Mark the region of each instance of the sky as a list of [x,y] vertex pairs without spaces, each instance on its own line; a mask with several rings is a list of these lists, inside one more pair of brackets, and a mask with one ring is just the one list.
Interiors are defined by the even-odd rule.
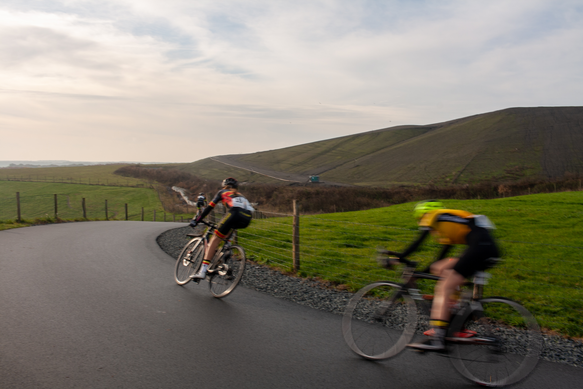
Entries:
[[579,0],[491,0],[487,1],[413,0],[86,0],[1,0],[0,5],[0,160],[31,160],[189,162],[216,155],[248,153],[279,148],[405,124],[430,124],[512,107],[557,106],[583,106],[583,3]]

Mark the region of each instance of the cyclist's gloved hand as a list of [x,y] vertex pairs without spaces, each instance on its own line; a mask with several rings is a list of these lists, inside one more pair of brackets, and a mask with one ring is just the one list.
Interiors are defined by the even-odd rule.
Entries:
[[392,268],[400,263],[397,258],[383,257],[379,257],[381,256],[377,257],[377,261],[379,265],[387,269],[392,269]]
[[[379,265],[385,268],[390,269],[399,264],[400,253],[395,252],[383,249],[377,249],[377,261]],[[398,258],[393,258],[389,257],[389,255],[395,256]]]
[[195,227],[197,226],[198,222],[194,219],[192,219],[189,224],[190,226],[194,228]]
[[384,254],[391,256],[394,256],[400,259],[402,258],[402,254],[401,253],[387,250],[386,251],[385,249]]

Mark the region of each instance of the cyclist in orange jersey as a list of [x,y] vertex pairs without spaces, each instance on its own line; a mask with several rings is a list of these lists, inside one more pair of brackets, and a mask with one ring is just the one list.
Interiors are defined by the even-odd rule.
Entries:
[[[414,210],[414,215],[418,222],[421,232],[420,236],[403,253],[387,252],[400,258],[405,258],[417,250],[426,237],[430,234],[443,246],[436,260],[429,268],[430,272],[440,277],[435,287],[435,292],[430,317],[431,330],[425,333],[431,336],[424,342],[411,344],[407,346],[422,351],[441,351],[445,349],[444,340],[450,320],[450,301],[451,297],[465,281],[477,272],[487,269],[491,264],[490,258],[495,258],[500,255],[498,248],[490,231],[494,227],[487,217],[460,210],[444,209],[442,203],[432,200],[417,203]],[[455,244],[462,244],[468,246],[459,258],[446,258],[449,251]],[[394,264],[394,260],[386,259],[381,261],[383,266],[390,267]]]
[[247,199],[238,192],[238,183],[236,179],[232,178],[227,178],[222,183],[222,188],[204,210],[193,218],[190,224],[193,228],[209,214],[214,207],[221,201],[228,211],[224,217],[220,222],[209,243],[209,246],[205,253],[201,268],[198,272],[190,277],[194,279],[203,279],[206,275],[207,270],[221,240],[226,238],[231,234],[234,229],[240,229],[245,228],[251,223],[253,208]]

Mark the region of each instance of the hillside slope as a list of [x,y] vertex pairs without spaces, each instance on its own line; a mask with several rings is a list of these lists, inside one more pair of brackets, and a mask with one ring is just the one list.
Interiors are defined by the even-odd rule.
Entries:
[[[284,177],[306,177],[317,173],[322,181],[368,186],[389,186],[403,184],[419,184],[468,183],[490,178],[505,179],[516,179],[529,176],[560,177],[566,173],[583,174],[583,107],[537,107],[533,108],[513,108],[477,115],[442,123],[418,126],[399,126],[264,152],[237,155],[221,156],[219,160],[229,163],[221,166],[209,159],[183,165],[181,169],[195,174],[217,179],[231,173],[243,180],[254,182],[278,182],[273,179],[280,171]],[[232,166],[239,166],[241,170],[235,170]]]

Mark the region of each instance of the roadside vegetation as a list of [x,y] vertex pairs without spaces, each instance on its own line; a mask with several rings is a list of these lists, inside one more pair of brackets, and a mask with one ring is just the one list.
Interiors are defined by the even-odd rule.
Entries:
[[[243,183],[239,189],[251,202],[258,204],[258,210],[290,214],[292,201],[297,200],[301,205],[301,212],[305,214],[330,213],[338,212],[364,210],[432,198],[449,199],[490,199],[531,194],[583,190],[583,176],[568,174],[556,179],[538,178],[531,178],[514,181],[487,181],[475,184],[451,185],[400,186],[391,188],[385,188],[350,186],[330,186],[318,184],[290,185],[275,184]],[[212,195],[219,189],[221,181],[205,179],[172,167],[152,167],[144,165],[126,165],[115,171],[125,177],[131,177],[158,182],[168,186],[177,185],[195,194],[202,192]]]
[[[518,300],[534,313],[543,327],[574,337],[583,337],[583,259],[581,239],[583,232],[583,192],[566,192],[483,200],[442,200],[448,208],[464,209],[476,214],[486,214],[496,225],[495,235],[498,239],[503,253],[503,263],[490,271],[494,275],[486,289],[487,295],[499,295]],[[382,246],[395,251],[403,250],[417,235],[417,228],[412,217],[413,202],[364,211],[304,216],[300,219],[301,268],[297,275],[329,281],[336,287],[353,291],[374,280],[385,279],[397,280],[398,272],[380,268],[375,261],[375,247]],[[290,258],[292,217],[257,220],[240,233],[240,243],[249,250],[254,260],[280,269],[285,272],[292,273],[292,263]],[[423,268],[431,263],[439,248],[429,238],[422,249],[410,258],[421,263]],[[425,292],[431,293],[434,284],[425,280],[421,285]]]

